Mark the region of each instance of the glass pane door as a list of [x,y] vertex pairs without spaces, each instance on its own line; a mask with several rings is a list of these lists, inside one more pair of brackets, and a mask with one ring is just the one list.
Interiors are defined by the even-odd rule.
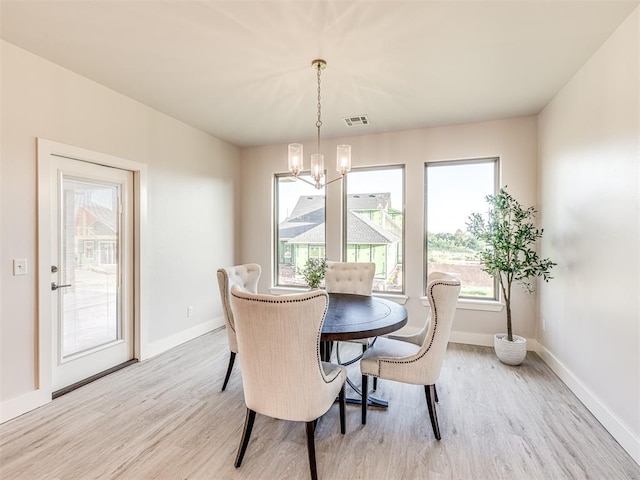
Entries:
[[119,295],[120,207],[120,185],[62,175],[61,227],[60,256],[61,280],[59,302],[61,314],[61,362],[76,356],[121,340],[122,332]]

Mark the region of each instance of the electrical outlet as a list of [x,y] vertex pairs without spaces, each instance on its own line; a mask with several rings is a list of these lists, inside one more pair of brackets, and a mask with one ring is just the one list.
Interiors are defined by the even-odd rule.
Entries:
[[27,275],[27,259],[25,258],[21,258],[19,259],[14,259],[13,262],[13,275],[16,276],[23,275]]
[[192,317],[194,313],[194,311],[193,306],[188,306],[187,309],[187,317]]

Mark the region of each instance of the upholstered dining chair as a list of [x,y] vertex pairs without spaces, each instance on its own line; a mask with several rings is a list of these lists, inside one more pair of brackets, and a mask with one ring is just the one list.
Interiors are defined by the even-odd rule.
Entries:
[[[338,293],[371,296],[375,271],[375,263],[339,262],[329,261],[327,269],[325,273],[325,285],[327,293]],[[373,340],[370,338],[350,340],[350,343],[358,343],[362,345],[362,353],[366,350]],[[360,356],[344,362],[340,360],[339,344],[336,342],[336,354],[338,363],[342,365],[348,365],[358,360]]]
[[375,263],[339,262],[329,261],[325,275],[325,284],[327,293],[341,293],[371,296],[372,292],[372,288],[375,271]]
[[249,293],[234,285],[231,290],[231,302],[233,307],[240,357],[245,402],[247,409],[243,432],[235,463],[236,468],[240,467],[248,445],[256,413],[281,420],[306,422],[307,449],[312,480],[317,478],[314,435],[317,419],[328,411],[338,395],[341,433],[345,434],[345,390],[346,368],[321,361],[319,343],[328,303],[328,294],[322,290],[314,290],[298,294],[275,296]]
[[[409,334],[395,333],[385,335],[386,338],[412,343],[418,346],[422,345],[428,329],[431,318],[431,310],[429,310],[429,314],[425,316],[425,322],[418,331]],[[450,275],[446,273],[436,271],[429,274],[427,278],[427,284],[428,284],[435,280],[442,279],[446,279],[450,278]]]
[[260,265],[253,263],[240,265],[224,268],[217,269],[217,276],[223,310],[230,353],[229,363],[221,391],[225,390],[231,374],[238,349],[233,313],[230,301],[230,290],[233,285],[237,285],[250,292],[257,293],[258,283],[261,273],[261,269]]
[[445,274],[439,274],[431,277],[426,289],[426,295],[430,305],[429,320],[424,331],[408,341],[391,338],[379,337],[375,344],[364,353],[360,363],[362,378],[362,424],[366,424],[367,406],[367,385],[369,376],[424,386],[427,405],[433,431],[437,440],[441,439],[436,410],[436,400],[435,384],[440,372],[449,339],[461,286],[458,278]]
[[[371,296],[373,281],[375,273],[375,263],[339,262],[329,261],[327,269],[325,273],[325,285],[327,293],[339,293],[359,295]],[[371,338],[351,340],[353,342],[363,344],[363,352],[370,343]]]

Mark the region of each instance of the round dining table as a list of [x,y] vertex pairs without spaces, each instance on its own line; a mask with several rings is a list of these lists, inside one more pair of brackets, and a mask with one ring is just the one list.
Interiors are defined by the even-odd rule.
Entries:
[[379,297],[338,293],[329,293],[329,303],[321,334],[321,341],[344,341],[374,337],[390,333],[399,329],[406,325],[408,317],[406,308],[398,303]]
[[[380,297],[335,293],[329,293],[329,302],[321,334],[321,354],[324,361],[330,361],[333,342],[372,338],[393,332],[403,327],[407,323],[408,315],[405,307],[397,303]],[[362,395],[358,387],[347,377],[347,382],[360,398],[346,398],[347,403],[361,404]],[[368,405],[383,408],[388,407],[388,402],[368,395]],[[356,358],[342,365],[347,365],[357,361],[358,357]]]

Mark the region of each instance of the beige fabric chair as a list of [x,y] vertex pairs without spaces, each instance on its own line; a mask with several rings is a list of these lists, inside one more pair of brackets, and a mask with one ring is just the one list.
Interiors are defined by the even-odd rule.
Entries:
[[[325,275],[325,285],[327,293],[339,293],[359,295],[371,296],[372,292],[372,286],[375,273],[375,263],[337,262],[329,261]],[[352,342],[363,344],[363,352],[370,343],[372,339],[367,338],[363,339],[353,340]]]
[[235,357],[238,352],[238,348],[233,313],[230,301],[230,290],[233,285],[237,285],[250,292],[257,293],[258,283],[261,273],[261,267],[256,263],[247,264],[218,269],[217,276],[220,293],[226,325],[226,329],[230,352],[229,363],[221,391],[225,390],[233,368]]
[[366,424],[367,404],[367,380],[369,376],[425,386],[425,393],[431,422],[435,437],[441,439],[436,411],[436,400],[435,384],[440,372],[448,342],[461,286],[459,281],[456,277],[444,274],[440,274],[430,278],[426,291],[430,306],[430,317],[425,332],[414,335],[410,342],[380,336],[375,344],[364,353],[360,363],[362,378],[362,424]]
[[[394,333],[385,335],[386,338],[408,342],[420,346],[422,345],[426,336],[431,318],[431,308],[428,315],[425,318],[425,323],[419,331],[411,334],[400,334]],[[431,283],[432,281],[442,279],[449,279],[451,275],[441,272],[431,272],[427,278],[427,284]],[[436,400],[437,402],[437,395]]]
[[346,368],[321,361],[319,343],[328,303],[328,295],[322,290],[315,290],[299,294],[278,296],[253,294],[243,291],[237,285],[231,288],[231,302],[234,314],[238,345],[242,354],[240,358],[245,402],[247,407],[244,429],[235,464],[236,469],[240,466],[249,441],[256,413],[283,420],[306,422],[307,444],[311,477],[317,478],[315,454],[314,433],[317,419],[329,410],[338,395],[339,399],[341,433],[345,433],[345,408],[344,385],[346,378]]
[[[372,286],[375,273],[375,263],[339,262],[329,261],[325,276],[325,285],[327,293],[338,293],[371,296],[372,292]],[[350,343],[358,343],[362,345],[362,352],[365,351],[374,339],[370,338],[351,340]],[[336,354],[338,363],[342,365],[349,365],[360,359],[360,356],[344,362],[340,360],[339,344],[336,342]]]
[[375,263],[335,262],[329,261],[325,276],[325,284],[327,293],[341,293],[371,296],[373,280],[375,273]]

